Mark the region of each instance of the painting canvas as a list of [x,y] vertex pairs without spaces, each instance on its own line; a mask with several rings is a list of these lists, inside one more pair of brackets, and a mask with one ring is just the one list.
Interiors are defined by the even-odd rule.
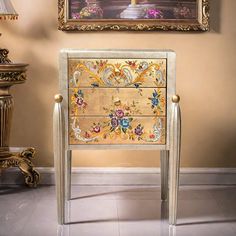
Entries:
[[209,17],[209,4],[207,0],[59,0],[59,29],[66,30],[187,30],[199,30],[206,31],[209,27],[208,21]]

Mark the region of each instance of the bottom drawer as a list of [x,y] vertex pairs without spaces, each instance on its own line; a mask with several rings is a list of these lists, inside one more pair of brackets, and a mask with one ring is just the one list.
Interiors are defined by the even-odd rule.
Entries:
[[102,117],[70,117],[69,124],[69,144],[73,145],[80,144],[165,144],[166,136],[166,117],[130,117],[121,119]]

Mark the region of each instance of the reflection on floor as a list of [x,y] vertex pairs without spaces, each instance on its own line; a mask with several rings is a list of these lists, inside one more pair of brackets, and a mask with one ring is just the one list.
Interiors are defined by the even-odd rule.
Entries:
[[70,224],[63,226],[58,226],[56,220],[56,209],[55,186],[42,186],[36,189],[30,189],[20,186],[0,186],[0,236],[89,236],[180,236],[236,236],[236,186],[196,186],[180,187],[178,214],[178,223],[176,227],[169,227],[167,220],[167,206],[165,202],[160,202],[160,188],[147,186],[73,186],[72,191],[71,209],[70,216],[71,214]]

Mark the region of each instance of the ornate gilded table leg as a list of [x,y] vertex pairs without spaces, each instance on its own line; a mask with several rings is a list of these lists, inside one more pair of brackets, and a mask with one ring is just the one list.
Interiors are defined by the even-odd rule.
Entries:
[[12,85],[24,83],[26,79],[26,70],[27,64],[19,64],[11,63],[10,59],[7,56],[9,51],[5,49],[0,49],[0,168],[18,167],[21,171],[25,177],[25,183],[30,187],[36,187],[39,182],[39,174],[34,168],[32,163],[32,159],[35,154],[34,148],[27,148],[23,151],[21,147],[16,151],[11,151],[9,148],[9,140],[10,136],[11,122],[13,110],[13,99],[9,91]]
[[8,153],[10,156],[3,158],[1,156],[0,161],[0,168],[18,167],[21,171],[23,174],[25,178],[25,184],[30,187],[36,187],[39,182],[40,176],[38,172],[39,171],[36,171],[33,164],[31,160],[34,158],[35,153],[35,149],[33,148],[28,148],[20,152],[8,152]]

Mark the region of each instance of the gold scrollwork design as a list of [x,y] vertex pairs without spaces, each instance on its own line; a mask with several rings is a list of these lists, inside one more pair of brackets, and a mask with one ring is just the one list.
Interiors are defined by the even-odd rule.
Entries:
[[17,71],[19,72],[0,72],[0,81],[13,82],[24,82],[26,79],[26,73],[21,71]]
[[6,49],[1,49],[0,47],[0,63],[2,64],[3,63],[7,63],[5,64],[10,63],[11,63],[11,61],[8,57],[8,53],[10,52]]
[[4,168],[2,169],[13,167],[18,167],[25,177],[25,184],[30,187],[35,187],[38,185],[40,178],[40,174],[36,171],[32,162],[31,159],[33,159],[36,153],[34,148],[28,148],[19,153],[12,153],[10,157],[2,158],[0,158],[0,168]]

